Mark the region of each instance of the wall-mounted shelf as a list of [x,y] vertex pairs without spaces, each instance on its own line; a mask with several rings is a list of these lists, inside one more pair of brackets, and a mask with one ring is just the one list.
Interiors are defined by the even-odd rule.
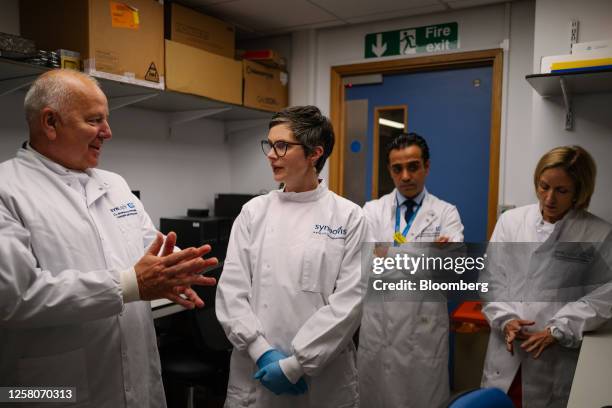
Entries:
[[[178,113],[185,113],[179,123],[187,122],[187,118],[191,117],[195,120],[204,117],[224,121],[236,121],[260,119],[271,119],[271,112],[245,107],[190,94],[172,91],[163,91],[138,85],[101,78],[97,78],[109,101],[110,110],[118,109],[127,106],[131,106],[170,114],[173,118]],[[25,88],[31,84],[40,74],[48,70],[48,68],[6,59],[0,57],[0,96]],[[190,113],[199,112],[208,112],[208,114],[199,115]]]
[[549,97],[562,96],[565,105],[566,113],[566,118],[565,129],[569,130],[573,129],[572,95],[609,92],[612,92],[612,69],[604,70],[567,73],[535,74],[526,76],[526,79],[534,89],[539,94],[543,97]]

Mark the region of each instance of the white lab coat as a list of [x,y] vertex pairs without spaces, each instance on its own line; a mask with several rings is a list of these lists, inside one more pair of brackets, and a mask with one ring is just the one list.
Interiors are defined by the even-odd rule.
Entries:
[[[449,399],[448,363],[448,341],[449,327],[447,306],[446,302],[388,301],[376,302],[367,297],[365,301],[359,341],[358,364],[362,408],[437,408]],[[463,242],[463,227],[456,207],[425,191],[425,196],[407,236],[407,242],[432,242],[440,236],[448,236],[451,242]],[[364,209],[370,232],[376,242],[392,242],[395,229],[396,190],[389,194],[365,204]],[[387,256],[392,256],[393,246]]]
[[[123,303],[118,272],[134,265],[156,234],[154,227],[139,201],[131,192],[123,178],[111,172],[93,169],[86,187],[87,201],[67,184],[79,182],[56,163],[46,164],[32,151],[21,148],[15,158],[0,165],[0,386],[76,386],[77,403],[69,407],[152,407],[165,407],[165,399],[161,380],[159,359],[149,302]],[[43,407],[58,406],[50,403],[41,403]]]
[[[500,296],[503,301],[484,303],[483,312],[492,327],[484,367],[482,386],[508,390],[520,365],[522,369],[523,407],[566,407],[579,353],[579,347],[584,332],[595,329],[612,318],[612,289],[610,284],[605,284],[582,286],[574,280],[578,276],[598,276],[609,280],[610,256],[610,240],[612,236],[612,225],[584,210],[572,210],[561,220],[556,223],[553,231],[546,241],[539,243],[536,226],[541,218],[540,207],[536,204],[511,210],[503,214],[498,221],[490,241],[502,243],[533,243],[510,245],[496,249],[498,259],[489,257],[490,268],[484,271],[482,280],[490,282],[490,287],[498,289],[495,296]],[[549,326],[555,326],[563,333],[565,346],[557,344],[549,346],[536,361],[519,347],[520,341],[515,342],[513,355],[506,351],[503,328],[508,321],[515,318],[533,320],[537,323],[527,328],[531,331],[539,331]],[[600,249],[602,257],[598,264],[579,262],[575,256],[561,256],[564,252],[575,252],[578,247],[573,244],[568,247],[567,242],[586,243],[587,247],[595,243],[604,243]],[[559,296],[569,296],[578,300],[574,302],[559,302]]]
[[[226,407],[342,408],[359,406],[355,349],[351,339],[359,324],[364,287],[361,270],[361,243],[365,240],[366,224],[362,211],[357,205],[333,193],[321,182],[315,190],[300,193],[276,191],[255,198],[244,205],[233,226],[226,259],[217,290],[216,303],[217,317],[235,348],[232,354]],[[301,396],[276,395],[252,378],[257,369],[255,361],[270,346],[295,357],[303,369],[309,390]]]

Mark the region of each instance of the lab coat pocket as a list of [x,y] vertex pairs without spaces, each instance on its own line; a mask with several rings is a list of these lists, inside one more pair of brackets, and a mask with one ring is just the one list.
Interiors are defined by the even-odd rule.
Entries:
[[140,225],[138,217],[134,216],[130,216],[117,220],[117,222],[123,238],[123,246],[127,252],[130,259],[134,262],[140,259],[144,253],[144,247],[142,230],[142,226]]
[[[30,386],[47,387],[76,387],[76,398],[77,402],[69,405],[80,406],[80,404],[89,401],[88,383],[86,361],[83,348],[64,353],[41,357],[33,357],[23,358],[18,361],[17,370],[17,380],[19,385],[26,387]],[[40,406],[50,407],[57,406],[53,403],[45,402]]]
[[321,293],[327,297],[332,294],[335,287],[335,283],[337,278],[342,260],[343,250],[343,246],[335,242],[328,239],[313,239],[307,243],[308,247],[304,249],[304,254],[300,280],[300,286],[303,291]]
[[544,273],[546,269],[539,270],[541,281],[541,289],[545,290],[582,287],[590,284],[598,271],[592,269],[596,255],[594,247],[583,243],[558,243],[553,252],[550,261],[551,267],[548,273]]

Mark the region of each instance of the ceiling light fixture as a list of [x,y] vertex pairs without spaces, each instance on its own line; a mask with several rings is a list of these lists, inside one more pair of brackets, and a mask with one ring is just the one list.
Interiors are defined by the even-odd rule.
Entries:
[[382,118],[379,118],[379,124],[381,125],[399,129],[404,129],[404,124],[399,122],[394,121]]

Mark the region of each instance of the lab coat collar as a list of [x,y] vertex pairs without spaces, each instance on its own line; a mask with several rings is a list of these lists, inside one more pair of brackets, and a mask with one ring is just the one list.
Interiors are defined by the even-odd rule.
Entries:
[[545,242],[550,236],[554,231],[558,223],[553,224],[543,219],[541,212],[542,211],[538,211],[535,218],[535,222],[533,222],[533,226],[535,233],[538,242]]
[[106,182],[100,179],[98,172],[92,171],[92,168],[87,170],[91,176],[86,186],[87,205],[90,206],[98,199],[103,196],[109,191],[110,185]]
[[82,177],[83,173],[90,177],[85,186],[85,190],[87,199],[87,205],[89,206],[108,191],[110,185],[99,178],[98,174],[92,169],[88,169],[83,172],[75,171],[67,168],[36,151],[29,143],[25,144],[17,151],[17,157],[22,159],[31,164],[36,165],[42,165],[53,173],[61,177]]
[[567,212],[565,216],[555,224],[555,228],[552,235],[557,239],[568,230],[573,223],[579,218],[585,214],[583,210],[572,209]]
[[[564,215],[564,217],[558,221],[554,223],[555,229],[559,231],[564,228],[564,226],[580,215],[581,210],[571,209]],[[542,215],[542,210],[540,205],[538,205],[537,217],[536,219],[537,223],[541,223],[545,222]]]
[[[397,189],[394,189],[391,195],[387,195],[392,202],[391,208],[391,212],[394,218],[398,202],[399,202],[400,206],[407,198],[400,193]],[[413,200],[422,207],[427,203],[428,192],[425,187],[422,192],[417,195]]]
[[[431,195],[430,195],[425,187],[420,194],[415,197],[415,201],[420,199],[420,206],[412,226],[409,232],[411,237],[419,236],[426,228],[438,218],[437,214],[432,207],[433,199]],[[395,215],[398,201],[397,197],[403,197],[396,188],[391,194],[387,195],[388,198],[391,202],[389,215],[389,219],[393,223],[395,220]]]
[[[426,188],[422,188],[424,189],[412,199],[417,205],[421,205],[425,196],[427,192]],[[395,189],[395,195],[398,203],[401,205],[407,200],[409,199],[409,198],[400,193],[399,190]]]
[[19,150],[18,155],[23,157],[29,160],[37,160],[47,168],[60,176],[74,176],[83,172],[72,170],[67,168],[47,157],[37,151],[28,143],[24,143],[23,147]]
[[276,190],[272,192],[272,193],[277,195],[279,199],[286,201],[301,202],[309,202],[316,201],[324,195],[328,190],[328,188],[324,180],[319,179],[319,183],[316,189],[308,191],[302,192],[286,192],[282,190]]
[[[558,221],[554,224],[554,228],[552,232],[546,241],[538,248],[537,252],[548,249],[552,245],[559,241],[565,241],[567,237],[565,233],[565,238],[561,238],[565,231],[568,231],[569,226],[573,223],[574,220],[580,217],[582,210],[570,209],[565,215],[562,219]],[[540,207],[538,204],[537,209],[538,215],[537,219],[539,223],[542,219],[543,220]],[[571,242],[571,239],[567,240]],[[535,230],[535,224],[534,227]],[[571,237],[571,231],[570,234]]]
[[422,232],[439,218],[439,216],[436,212],[433,207],[433,200],[432,196],[428,194],[424,188],[424,193],[420,207],[413,224],[413,227],[410,232],[415,237],[420,236]]

